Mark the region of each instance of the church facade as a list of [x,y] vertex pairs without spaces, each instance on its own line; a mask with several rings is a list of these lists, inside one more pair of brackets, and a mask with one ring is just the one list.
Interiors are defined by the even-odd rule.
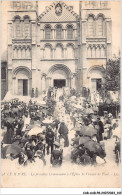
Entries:
[[8,12],[8,65],[8,90],[14,95],[30,96],[33,88],[34,90],[38,90],[39,95],[49,87],[68,87],[80,90],[83,87],[89,88],[92,91],[96,91],[101,87],[104,82],[105,74],[105,65],[107,60],[111,58],[111,30],[112,23],[110,15],[110,2],[106,1],[85,1],[79,2],[79,14],[75,13],[72,6],[67,5],[65,2],[61,1],[52,2],[50,6],[46,6],[44,11],[40,16],[38,13],[38,2],[34,1],[14,1],[10,3],[10,8]]

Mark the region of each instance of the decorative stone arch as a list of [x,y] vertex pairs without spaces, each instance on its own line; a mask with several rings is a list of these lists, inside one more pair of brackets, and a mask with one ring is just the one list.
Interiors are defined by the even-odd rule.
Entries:
[[24,15],[22,18],[23,22],[25,19],[29,19],[29,23],[31,20],[31,19],[29,15]]
[[71,59],[75,58],[75,45],[72,43],[67,43],[66,45],[66,49],[67,53],[66,54],[67,58],[73,58]]
[[52,29],[52,25],[50,24],[46,24],[42,27],[45,29],[46,27],[50,27],[48,28]]
[[67,42],[66,47],[71,46],[72,46],[74,50],[76,49],[74,44],[72,43],[68,43]]
[[90,67],[87,73],[87,78],[89,79],[90,78],[90,74],[94,71],[97,70],[103,74],[103,78],[105,75],[105,68],[103,66],[95,65],[96,66],[92,66],[91,69]]
[[91,16],[95,21],[96,18],[94,14],[91,13],[87,15],[87,21]]
[[65,80],[67,88],[68,87],[72,86],[71,85],[72,73],[71,71],[66,65],[62,64],[56,64],[52,66],[51,66],[48,71],[47,76],[47,86],[50,87],[48,86],[53,86],[53,83],[55,79],[61,79]]
[[52,76],[50,75],[52,74],[56,71],[55,70],[59,69],[65,71],[66,74],[70,76],[72,75],[72,73],[70,69],[65,65],[61,64],[58,64],[54,65],[51,67],[50,68],[48,71],[48,76]]
[[55,58],[59,59],[63,59],[65,55],[64,53],[64,49],[65,49],[63,44],[61,43],[57,43],[54,48],[55,52]]
[[72,23],[68,23],[67,25],[66,23],[66,28],[67,30],[69,26],[70,28],[70,25],[73,29],[74,31],[75,28],[73,24]]
[[93,94],[98,92],[99,90],[102,86],[102,85],[105,81],[105,70],[103,66],[99,66],[98,65],[91,67],[88,71],[88,73],[87,78],[89,79],[88,84],[88,88],[89,86],[91,93],[91,95],[92,101],[94,96]]
[[63,31],[64,27],[62,24],[56,24],[54,27],[55,29],[60,26],[62,29]]
[[[23,66],[22,66],[15,68],[13,71],[13,94],[18,95],[20,95],[19,90],[19,80],[25,80],[27,81],[27,94],[30,95],[31,95],[32,85],[32,74],[31,70],[27,67]],[[21,81],[23,82],[25,81]]]
[[105,15],[103,13],[99,13],[96,17],[97,20],[99,17],[102,17],[104,21],[105,19]]
[[31,70],[27,67],[23,66],[20,66],[16,68],[13,70],[14,77],[15,76],[20,72],[23,74],[24,73],[30,80],[32,78],[32,74]]
[[14,16],[13,19],[14,23],[16,19],[19,19],[21,22],[21,17],[18,15]]
[[61,43],[56,43],[54,49],[56,49],[56,47],[60,46],[64,51],[64,45]]
[[47,43],[43,46],[42,51],[43,49],[43,57],[46,59],[50,58],[48,59],[52,58],[53,54],[53,48],[52,44],[48,43]]
[[53,48],[52,44],[48,43],[45,43],[42,49],[46,50],[45,49],[46,47],[50,47],[52,51],[53,49]]

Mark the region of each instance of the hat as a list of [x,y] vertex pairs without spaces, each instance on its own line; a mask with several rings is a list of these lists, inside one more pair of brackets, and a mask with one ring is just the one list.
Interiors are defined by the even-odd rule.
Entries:
[[55,141],[54,144],[55,145],[59,147],[60,147],[60,146],[59,142]]

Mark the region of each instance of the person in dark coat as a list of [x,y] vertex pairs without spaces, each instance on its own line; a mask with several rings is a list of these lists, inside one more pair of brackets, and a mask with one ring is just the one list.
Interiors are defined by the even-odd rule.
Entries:
[[54,165],[54,167],[57,166],[61,166],[62,165],[63,155],[63,150],[60,149],[60,144],[58,142],[54,142],[55,148],[52,152],[51,156],[50,161],[53,167]]
[[59,134],[64,138],[65,142],[64,143],[64,147],[68,147],[69,145],[68,133],[68,129],[65,124],[64,122],[61,122],[59,130]]
[[99,142],[103,140],[102,132],[103,134],[104,132],[104,127],[102,121],[101,122],[100,117],[97,117],[97,122],[96,120],[98,128],[97,131],[97,141]]
[[53,132],[51,127],[49,126],[46,132],[46,137],[47,151],[47,155],[49,155],[49,149],[51,146],[51,154],[53,150],[53,148],[54,139],[55,135],[54,132]]

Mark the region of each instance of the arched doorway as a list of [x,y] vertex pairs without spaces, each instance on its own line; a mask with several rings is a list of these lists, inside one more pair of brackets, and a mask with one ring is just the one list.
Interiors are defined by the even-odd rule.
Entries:
[[70,69],[66,66],[61,64],[56,65],[52,66],[49,70],[47,80],[48,78],[48,84],[47,84],[48,86],[60,88],[65,87],[70,87],[71,85],[71,73]]
[[31,93],[32,84],[32,80],[31,71],[26,67],[20,67],[16,68],[13,72],[14,73],[13,80],[13,94],[17,95],[26,96],[30,95]]
[[101,89],[103,82],[104,84],[105,70],[102,66],[94,66],[90,68],[88,72],[88,77],[90,80],[90,84],[89,82],[90,86],[88,87],[90,87],[92,94],[93,92],[97,92]]

